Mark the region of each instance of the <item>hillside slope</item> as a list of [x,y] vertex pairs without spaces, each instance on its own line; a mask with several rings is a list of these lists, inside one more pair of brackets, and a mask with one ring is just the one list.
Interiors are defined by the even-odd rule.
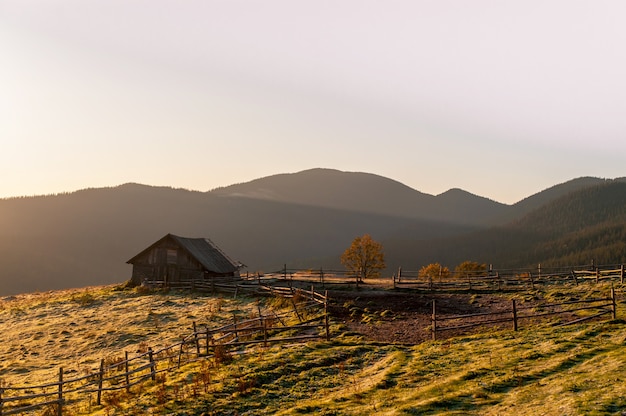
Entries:
[[451,223],[469,226],[482,226],[493,224],[494,219],[504,216],[509,206],[455,188],[437,196],[422,193],[394,180],[368,173],[352,172],[345,172],[329,169],[312,169],[292,174],[280,174],[210,191],[212,194],[226,196],[273,201],[383,215]]
[[427,238],[442,234],[453,235],[475,229],[457,225],[402,217],[265,200],[246,199],[175,189],[129,184],[114,188],[91,189],[63,195],[13,199],[0,201],[0,258],[3,265],[0,269],[1,295],[120,282],[130,278],[131,268],[124,262],[167,233],[193,237],[209,237],[230,256],[246,264],[252,272],[277,270],[285,263],[320,264],[317,259],[332,256],[331,263],[338,267],[339,256],[355,236],[368,232],[377,238],[414,233]]
[[[598,247],[614,262],[623,257],[620,244],[622,231],[618,222],[608,226],[590,213],[593,207],[575,211],[573,218],[586,219],[580,225],[589,233],[584,241],[602,238],[617,242],[609,249],[607,244],[586,247],[574,232],[564,244],[579,247],[570,253],[550,245],[560,243],[558,238],[537,231],[531,223],[556,225],[558,221],[543,218],[553,213],[570,212],[566,205],[547,205],[543,214],[533,214],[517,224],[481,233],[497,217],[511,208],[457,189],[435,196],[423,194],[394,181],[371,174],[351,173],[320,169],[266,178],[205,193],[178,189],[129,184],[111,188],[89,189],[67,194],[0,200],[0,295],[122,282],[130,278],[131,268],[126,261],[167,233],[191,237],[208,237],[217,243],[229,256],[246,264],[249,272],[278,270],[286,263],[293,267],[339,268],[339,257],[355,236],[368,233],[385,244],[389,271],[399,267],[418,267],[436,261],[454,265],[457,261],[472,259],[512,266],[559,258],[563,261],[593,256],[599,261]],[[600,202],[623,210],[622,200],[609,198]],[[547,201],[557,191],[553,190],[541,198]],[[569,222],[556,235],[565,235]],[[612,186],[619,181],[608,181],[606,186]]]
[[390,240],[384,243],[392,254],[393,261],[400,262],[409,258],[412,253],[420,253],[415,257],[419,263],[425,264],[436,261],[452,266],[469,259],[495,265],[499,267],[531,267],[540,263],[547,266],[581,265],[590,264],[592,260],[597,264],[626,263],[626,183],[622,181],[605,181],[601,184],[569,193],[506,225],[473,232],[466,235],[429,241]]
[[558,184],[525,198],[513,205],[506,215],[506,219],[510,221],[523,216],[547,204],[571,193],[584,189],[612,182],[626,182],[626,178],[606,179],[591,177],[582,177]]
[[[469,334],[411,345],[407,343],[376,341],[350,329],[345,323],[362,320],[358,313],[347,318],[355,308],[354,302],[336,302],[330,311],[345,309],[341,315],[330,315],[331,339],[263,346],[247,346],[221,358],[197,356],[191,345],[185,355],[194,362],[177,368],[176,362],[157,361],[157,382],[151,381],[146,364],[141,371],[133,361],[128,369],[148,378],[126,390],[120,375],[126,371],[123,365],[106,375],[118,375],[118,389],[103,392],[101,405],[97,405],[94,395],[63,391],[67,402],[62,414],[112,415],[168,414],[185,415],[218,414],[288,415],[305,414],[363,415],[376,414],[399,415],[621,415],[626,409],[626,374],[624,342],[624,301],[621,296],[617,303],[617,320],[586,321],[572,326],[555,326],[561,318],[552,316],[532,323],[525,320],[516,333],[510,328],[476,328]],[[55,393],[59,367],[63,367],[65,381],[98,373],[101,358],[107,366],[146,351],[148,347],[156,351],[181,340],[181,336],[192,333],[194,326],[213,328],[232,322],[233,316],[253,316],[259,312],[267,316],[291,309],[291,303],[280,309],[272,300],[169,292],[158,292],[110,287],[11,297],[1,301],[0,329],[9,341],[0,344],[0,373],[4,387],[49,384],[55,390],[34,388],[29,391]],[[428,325],[414,326],[405,313],[415,307],[426,322],[430,319],[429,305],[434,298],[438,305],[474,310],[511,304],[510,294],[489,298],[479,294],[462,295],[394,293],[397,307],[390,310],[366,309],[370,328],[383,323],[428,335]],[[514,296],[519,306],[530,307],[557,299],[586,299],[606,296],[612,285],[602,282],[594,284],[536,290],[531,297],[521,293]],[[365,304],[374,290],[343,295],[363,298]],[[24,394],[22,390],[3,391],[3,398]],[[34,397],[22,404],[40,403],[50,398]],[[379,295],[389,295],[390,291],[381,288]],[[88,388],[96,387],[96,376]],[[13,402],[5,402],[5,411]]]

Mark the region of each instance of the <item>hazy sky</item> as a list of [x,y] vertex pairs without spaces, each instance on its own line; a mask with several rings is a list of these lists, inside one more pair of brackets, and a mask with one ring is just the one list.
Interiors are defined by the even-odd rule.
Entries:
[[510,204],[555,184],[581,176],[626,177],[626,1],[384,0],[315,1],[231,0],[0,0],[0,197],[53,193],[132,182],[205,190],[274,174],[320,167],[376,173],[402,182],[425,193],[438,194],[454,187]]

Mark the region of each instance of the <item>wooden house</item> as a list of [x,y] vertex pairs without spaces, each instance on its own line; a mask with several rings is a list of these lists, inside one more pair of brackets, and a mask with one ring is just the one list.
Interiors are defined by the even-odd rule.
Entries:
[[160,285],[170,287],[193,287],[195,283],[201,283],[216,278],[238,278],[243,264],[234,261],[230,258],[214,243],[210,240],[205,238],[188,238],[167,234],[126,262],[133,265],[131,281],[136,285],[145,284]]

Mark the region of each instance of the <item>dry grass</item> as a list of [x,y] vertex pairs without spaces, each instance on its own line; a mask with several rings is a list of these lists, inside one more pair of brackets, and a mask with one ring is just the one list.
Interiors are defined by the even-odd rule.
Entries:
[[[334,336],[332,342],[311,342],[305,345],[260,347],[247,354],[235,354],[188,364],[177,371],[160,374],[156,382],[149,382],[130,393],[107,394],[102,407],[83,404],[74,414],[259,415],[290,415],[313,414],[342,415],[488,415],[511,414],[540,415],[622,415],[626,410],[626,328],[623,319],[556,328],[546,324],[514,332],[509,330],[462,337],[410,346],[366,342],[358,334],[347,333],[340,323],[333,323]],[[105,357],[113,363],[125,349],[157,348],[176,341],[179,334],[189,332],[193,323],[230,321],[235,310],[243,317],[257,314],[257,301],[171,293],[167,294],[120,291],[108,287],[14,297],[1,302],[0,327],[10,341],[0,345],[1,375],[5,382],[23,384],[54,380],[59,364],[75,372],[96,368],[101,358]],[[607,286],[564,289],[542,295],[557,297],[570,296],[572,290],[588,293],[606,293]],[[623,317],[626,312],[623,302],[618,303],[618,317]]]
[[254,302],[190,294],[164,293],[145,293],[135,290],[118,290],[113,286],[71,290],[11,296],[0,301],[0,326],[5,342],[0,343],[0,378],[11,385],[29,385],[54,380],[61,365],[68,374],[82,374],[97,370],[102,357],[109,362],[123,358],[124,350],[134,353],[149,346],[155,349],[178,342],[180,336],[192,332],[192,323],[208,324],[213,327],[232,319],[233,312],[246,316],[257,310]]

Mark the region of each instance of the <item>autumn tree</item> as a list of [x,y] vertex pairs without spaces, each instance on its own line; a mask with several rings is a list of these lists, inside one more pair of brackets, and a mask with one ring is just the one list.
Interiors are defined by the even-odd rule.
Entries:
[[456,266],[455,271],[455,276],[459,277],[474,276],[486,273],[487,271],[487,265],[483,263],[480,263],[472,261],[464,261],[464,262]]
[[381,271],[386,267],[384,257],[383,247],[381,243],[374,241],[368,233],[362,236],[357,237],[353,240],[350,247],[346,249],[341,258],[341,262],[349,272],[354,273],[357,277],[357,281],[367,278],[379,277]]
[[420,269],[418,273],[418,277],[429,279],[440,278],[448,278],[450,275],[450,271],[447,267],[443,266],[439,263],[431,263],[430,265],[424,266]]

